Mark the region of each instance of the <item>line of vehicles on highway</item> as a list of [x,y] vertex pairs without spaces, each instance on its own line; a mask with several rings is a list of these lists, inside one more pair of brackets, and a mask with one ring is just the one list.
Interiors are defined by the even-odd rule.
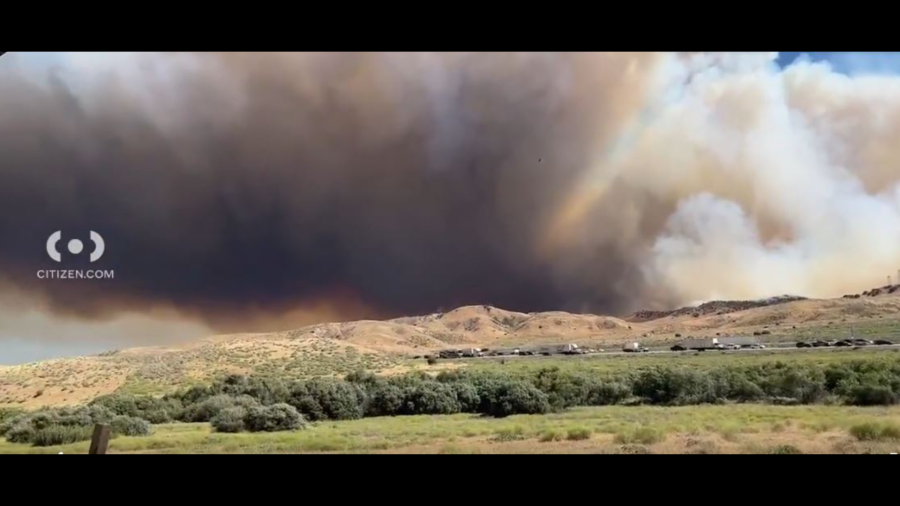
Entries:
[[870,340],[858,338],[847,338],[849,339],[835,340],[831,340],[827,341],[823,340],[818,340],[807,342],[797,342],[795,347],[799,348],[837,347],[854,347],[875,345],[879,346],[886,345],[893,345],[894,343],[890,341],[881,339],[875,340]]
[[676,352],[683,351],[729,350],[754,349],[766,349],[766,345],[760,343],[739,345],[741,344],[723,344],[719,343],[708,347],[688,347],[683,344],[677,344],[671,347],[670,351]]
[[[434,355],[428,355],[413,358],[430,358],[451,359],[508,356],[520,356],[583,355],[604,352],[604,349],[583,348],[574,343],[555,346],[546,346],[536,349],[526,349],[522,348],[504,349],[470,348],[441,350]],[[720,338],[697,339],[689,338],[670,347],[670,351],[675,352],[687,351],[728,350],[741,350],[745,349],[758,350],[767,349],[766,345],[762,343],[755,337],[724,337]],[[797,348],[842,347],[853,347],[887,345],[892,345],[896,343],[882,339],[872,340],[856,338],[849,338],[838,340],[819,340],[795,343]],[[623,345],[622,352],[629,353],[645,353],[651,350],[637,342],[630,342]]]
[[767,347],[755,337],[743,336],[734,336],[736,337],[708,338],[689,338],[671,347],[670,350],[675,352],[682,351],[731,350],[750,349],[764,349]]
[[[564,345],[544,347],[540,349],[534,350],[516,348],[505,350],[492,350],[485,348],[448,349],[439,351],[436,358],[448,359],[463,358],[472,358],[490,356],[530,356],[541,355],[548,356],[556,354],[567,355],[580,355],[605,351],[589,348],[582,348],[575,344],[564,344]],[[423,358],[429,358],[428,355]]]

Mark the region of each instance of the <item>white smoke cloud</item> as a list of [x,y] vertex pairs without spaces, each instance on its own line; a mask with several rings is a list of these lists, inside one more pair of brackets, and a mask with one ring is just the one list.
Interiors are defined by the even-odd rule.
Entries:
[[[677,98],[645,127],[622,173],[631,187],[677,202],[677,208],[653,244],[650,258],[644,266],[650,287],[673,287],[679,300],[706,300],[717,297],[750,298],[789,293],[828,297],[856,291],[879,284],[900,266],[900,207],[896,196],[900,174],[900,77],[850,77],[833,71],[828,64],[801,61],[783,70],[772,64],[760,64],[759,55],[750,55],[745,63],[737,56],[694,73]],[[699,68],[692,58],[677,61],[684,69]]]

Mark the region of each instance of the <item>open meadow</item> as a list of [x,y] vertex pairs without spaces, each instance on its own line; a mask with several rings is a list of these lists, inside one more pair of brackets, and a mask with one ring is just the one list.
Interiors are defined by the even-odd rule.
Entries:
[[[110,444],[110,453],[416,453],[816,453],[881,453],[900,452],[900,407],[782,406],[744,404],[740,405],[667,407],[645,406],[618,406],[575,408],[565,412],[542,415],[518,415],[498,419],[469,414],[380,417],[357,420],[316,422],[303,431],[226,434],[213,432],[207,423],[175,423],[155,425],[151,436],[114,438]],[[0,453],[87,453],[89,441],[40,448],[0,441]]]
[[[816,371],[824,371],[824,385],[831,381],[832,371],[856,370],[865,371],[893,371],[900,363],[900,353],[888,349],[856,349],[798,350],[794,352],[752,351],[618,355],[614,356],[536,357],[442,361],[422,368],[417,360],[406,365],[426,376],[388,375],[385,380],[399,386],[414,380],[439,387],[430,394],[442,393],[440,382],[426,379],[436,374],[446,387],[470,378],[514,378],[529,378],[549,397],[550,407],[536,415],[514,410],[496,417],[484,412],[465,412],[465,407],[448,408],[422,398],[417,384],[389,417],[367,406],[381,402],[380,393],[369,391],[357,414],[343,414],[326,407],[324,412],[309,411],[309,400],[292,393],[284,395],[309,421],[300,430],[227,433],[216,429],[214,415],[190,414],[152,424],[148,435],[115,437],[110,444],[110,453],[383,453],[888,453],[900,451],[900,408],[892,398],[875,406],[849,404],[868,403],[868,396],[856,401],[851,387],[823,386],[813,399],[809,394]],[[598,378],[605,382],[630,377],[629,393],[599,400],[569,400],[563,378]],[[759,381],[765,391],[759,398],[742,400],[710,383],[720,375],[745,374],[761,372],[783,375]],[[89,441],[41,446],[1,441],[0,453],[86,453]],[[654,371],[677,372],[671,385],[656,386],[674,391],[668,392],[647,391],[645,376]],[[402,402],[426,403],[426,407],[408,412]],[[363,378],[342,383],[353,385],[376,380]],[[187,409],[189,393],[180,397]]]

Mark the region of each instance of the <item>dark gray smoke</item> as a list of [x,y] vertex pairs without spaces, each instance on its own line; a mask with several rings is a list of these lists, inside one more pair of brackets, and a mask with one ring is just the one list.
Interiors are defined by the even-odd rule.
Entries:
[[[633,105],[617,96],[632,94],[628,72],[642,72],[655,58],[645,55],[424,55],[420,54],[144,55],[72,62],[37,73],[13,54],[0,61],[0,229],[4,238],[0,261],[6,282],[46,301],[55,312],[91,317],[167,304],[212,323],[230,322],[244,311],[284,312],[324,298],[357,301],[375,315],[412,314],[478,302],[521,310],[586,307],[615,311],[631,302],[632,290],[615,289],[616,282],[629,276],[631,259],[613,247],[598,248],[588,271],[574,277],[554,273],[555,258],[541,258],[536,247],[554,213]],[[65,239],[101,232],[108,250],[99,267],[116,269],[114,281],[37,280],[36,269],[57,267],[42,251],[48,234],[61,229]]]
[[[0,287],[38,301],[52,314],[102,319],[124,311],[142,313],[161,308],[194,317],[220,329],[249,329],[299,310],[306,319],[393,316],[482,303],[523,311],[558,309],[615,313],[643,307],[668,306],[714,297],[757,297],[786,292],[829,296],[863,287],[900,267],[900,203],[895,165],[900,97],[896,78],[851,79],[803,61],[782,72],[768,55],[666,55],[621,54],[227,54],[70,55],[38,66],[27,55],[7,54],[0,61]],[[57,267],[43,251],[48,234],[86,239],[91,229],[105,236],[108,251],[97,267],[116,270],[115,281],[38,280],[36,270]],[[67,268],[81,259],[65,257]]]

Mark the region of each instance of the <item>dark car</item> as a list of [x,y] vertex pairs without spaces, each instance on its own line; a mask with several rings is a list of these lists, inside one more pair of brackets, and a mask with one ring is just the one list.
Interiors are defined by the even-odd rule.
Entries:
[[686,349],[684,346],[680,345],[675,345],[671,347],[670,350],[674,352],[682,351],[686,351]]
[[812,343],[813,348],[814,347],[827,347],[831,345],[827,342],[822,340],[817,340]]
[[797,348],[811,348],[813,345],[809,343],[805,342],[797,342],[796,345]]
[[876,345],[892,345],[895,343],[891,343],[893,342],[881,339],[879,340],[875,340],[873,344]]
[[873,344],[873,342],[869,340],[859,338],[851,340],[852,344],[856,345],[857,346],[864,346]]
[[855,345],[851,342],[847,340],[840,340],[842,341],[838,341],[833,345],[836,347],[850,347]]

